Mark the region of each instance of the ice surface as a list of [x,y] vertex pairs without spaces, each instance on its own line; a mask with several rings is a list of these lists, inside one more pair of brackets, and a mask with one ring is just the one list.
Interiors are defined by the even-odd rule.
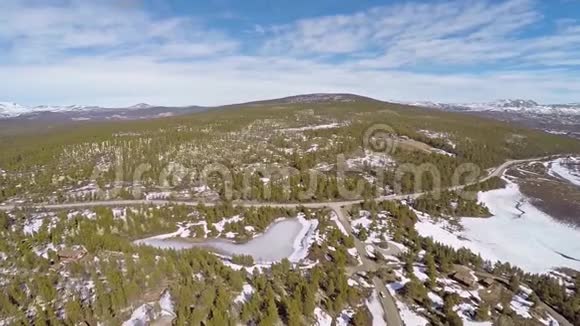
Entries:
[[570,158],[560,158],[550,162],[549,174],[556,177],[562,178],[566,180],[575,185],[580,186],[580,158],[568,157]]
[[[462,218],[463,231],[450,231],[445,222],[434,222],[425,215],[420,215],[416,228],[421,235],[433,238],[437,241],[456,248],[466,247],[488,260],[508,262],[521,268],[528,272],[537,273],[548,272],[557,267],[567,267],[580,270],[580,256],[580,231],[556,221],[530,204],[521,193],[517,184],[509,181],[506,188],[479,193],[478,199],[486,205],[494,216],[487,218]],[[515,206],[520,202],[519,211]]]
[[318,220],[307,220],[300,216],[296,218],[284,219],[272,224],[262,235],[258,236],[243,244],[239,244],[223,239],[210,239],[196,243],[174,238],[181,234],[180,231],[168,234],[160,235],[140,240],[133,242],[136,244],[143,244],[164,249],[189,249],[195,247],[210,247],[220,253],[228,256],[239,255],[251,255],[258,262],[262,263],[279,261],[286,258],[294,262],[298,261],[306,257],[310,245],[314,240],[314,231],[318,224]]

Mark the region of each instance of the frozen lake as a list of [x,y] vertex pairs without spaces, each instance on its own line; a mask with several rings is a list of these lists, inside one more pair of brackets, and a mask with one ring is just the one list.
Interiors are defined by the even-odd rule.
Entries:
[[256,262],[275,262],[287,258],[291,261],[298,261],[306,257],[315,230],[318,224],[318,220],[307,220],[302,217],[286,219],[275,222],[262,234],[252,239],[245,243],[238,244],[228,240],[222,239],[209,239],[196,242],[189,241],[183,238],[175,238],[174,234],[160,235],[144,239],[133,241],[138,245],[147,245],[163,249],[174,249],[178,250],[199,247],[204,247],[212,249],[218,253],[226,256],[239,255],[249,255],[253,257]]
[[548,163],[549,165],[549,174],[556,177],[566,180],[571,183],[577,186],[580,186],[580,157],[568,157],[566,158],[559,158]]
[[423,216],[417,224],[417,229],[422,236],[432,236],[435,240],[456,248],[465,247],[489,260],[507,262],[517,266],[528,272],[538,273],[547,272],[558,267],[569,267],[580,271],[580,230],[560,223],[530,204],[521,193],[517,184],[509,182],[506,188],[480,193],[478,199],[488,207],[493,215],[489,218],[462,218],[463,231],[455,232],[450,232],[443,222],[434,222]]

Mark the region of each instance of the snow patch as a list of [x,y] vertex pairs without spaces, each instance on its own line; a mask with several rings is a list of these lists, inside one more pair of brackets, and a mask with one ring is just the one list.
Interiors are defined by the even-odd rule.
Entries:
[[372,326],[385,326],[387,325],[384,318],[384,311],[381,304],[376,290],[373,290],[370,299],[366,299],[366,304],[372,316]]
[[331,129],[341,127],[342,125],[338,123],[329,123],[331,124],[311,125],[302,127],[294,128],[289,128],[283,129],[280,131],[293,132],[297,132],[310,130],[314,130]]
[[241,292],[234,300],[235,303],[244,303],[248,301],[251,297],[255,291],[253,287],[252,286],[248,284],[244,284]]
[[314,308],[314,315],[316,319],[316,321],[314,325],[319,326],[331,326],[332,324],[332,317],[319,307]]

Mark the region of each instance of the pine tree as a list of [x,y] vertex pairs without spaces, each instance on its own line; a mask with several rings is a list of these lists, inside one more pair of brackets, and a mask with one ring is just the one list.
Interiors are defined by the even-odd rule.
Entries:
[[509,286],[510,290],[516,293],[519,291],[520,282],[519,277],[515,274],[514,274],[510,277],[509,282]]
[[502,307],[502,312],[504,315],[508,315],[508,316],[513,314],[513,310],[511,306],[511,302],[513,295],[507,291],[503,292],[500,299]]
[[403,289],[403,293],[409,298],[418,302],[424,302],[427,298],[427,290],[423,284],[414,276],[412,276],[410,281],[406,283]]
[[301,324],[301,315],[300,303],[294,299],[290,299],[285,301],[285,308],[287,315],[287,325],[290,326],[300,326]]
[[83,317],[83,313],[82,308],[77,298],[73,298],[65,303],[65,312],[67,319],[71,325],[74,325],[81,321]]
[[425,256],[426,272],[426,273],[428,277],[427,283],[428,287],[433,288],[436,284],[437,273],[435,261],[432,254],[428,251]]
[[485,321],[489,320],[490,317],[489,314],[490,311],[489,306],[487,303],[482,301],[477,308],[475,314],[475,319],[478,321]]
[[265,292],[264,299],[265,307],[265,311],[262,319],[259,324],[261,326],[266,326],[273,325],[279,320],[278,311],[275,299],[275,294],[270,284],[267,285]]
[[302,310],[304,315],[308,317],[312,315],[314,311],[316,305],[315,300],[316,300],[315,295],[315,291],[318,289],[311,285],[305,285],[302,292],[303,296],[303,306]]
[[368,236],[368,231],[363,227],[362,226],[357,235],[360,240],[364,242],[365,241],[367,240]]
[[365,308],[361,308],[359,307],[356,311],[352,318],[351,322],[353,326],[367,326],[372,324],[372,321],[370,317]]

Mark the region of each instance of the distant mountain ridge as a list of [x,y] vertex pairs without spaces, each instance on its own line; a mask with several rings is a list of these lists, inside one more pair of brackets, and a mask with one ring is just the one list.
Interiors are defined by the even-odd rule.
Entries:
[[[282,105],[368,102],[387,103],[388,102],[354,94],[342,93],[312,93],[285,97],[281,98],[255,101],[214,107],[193,106],[175,107],[158,106],[142,103],[127,107],[117,108],[110,108],[82,105],[58,106],[51,106],[45,105],[29,107],[9,102],[0,102],[0,120],[16,120],[32,122],[36,121],[54,123],[62,123],[78,121],[103,121],[149,119],[183,115],[213,109],[234,109],[247,106],[275,106]],[[506,99],[483,103],[462,103],[418,102],[405,102],[389,101],[396,104],[401,104],[445,111],[456,112],[481,116],[514,123],[556,134],[565,134],[573,137],[580,138],[580,104],[576,103],[568,104],[541,104],[529,99]]]
[[[504,99],[496,101],[481,103],[448,103],[423,101],[413,102],[400,102],[398,103],[416,106],[440,109],[450,111],[493,112],[506,112],[528,114],[535,114],[580,115],[580,103],[560,104],[540,104],[534,100],[526,99]],[[62,112],[112,111],[127,110],[139,110],[157,108],[183,108],[200,107],[196,106],[175,107],[156,105],[152,105],[145,103],[141,103],[127,107],[105,107],[86,105],[53,106],[49,105],[30,106],[26,106],[11,102],[0,102],[0,118],[12,118],[35,113],[44,112],[49,112],[53,113]],[[266,100],[262,100],[232,105],[253,104],[284,104],[338,102],[345,103],[359,101],[378,101],[368,97],[353,94],[341,93],[313,93]]]
[[458,112],[477,115],[518,124],[528,127],[542,130],[549,133],[564,135],[580,139],[580,103],[562,104],[540,104],[532,100],[518,99],[506,99],[487,103],[471,103],[457,104],[426,102],[409,102],[404,104],[446,111],[454,112]]
[[196,106],[176,107],[155,106],[144,103],[140,103],[129,107],[113,108],[94,106],[77,105],[61,106],[52,106],[44,105],[29,107],[9,102],[0,102],[0,121],[5,120],[36,121],[52,123],[64,123],[72,121],[102,121],[150,119],[182,115],[207,110],[208,108]]
[[103,111],[108,110],[139,109],[146,109],[156,107],[145,103],[141,103],[128,107],[112,108],[108,108],[96,106],[82,105],[54,106],[48,105],[30,106],[26,106],[11,102],[0,102],[0,118],[10,118],[42,112],[49,112],[54,113],[61,112],[73,112],[94,111],[99,110]]
[[0,119],[26,119],[30,120],[39,119],[47,119],[54,120],[58,118],[77,121],[82,120],[106,120],[139,119],[151,118],[178,115],[206,110],[212,108],[222,108],[249,105],[301,104],[332,103],[346,103],[360,101],[378,101],[371,98],[353,94],[331,93],[315,93],[313,94],[306,94],[273,99],[254,101],[243,103],[212,107],[195,106],[195,105],[179,107],[163,106],[152,105],[145,103],[140,103],[127,107],[106,107],[83,105],[55,106],[46,105],[32,106],[25,106],[10,102],[0,102]]
[[463,111],[486,112],[503,112],[538,115],[550,114],[561,115],[576,115],[580,116],[580,104],[575,103],[567,104],[540,104],[535,101],[527,99],[504,99],[492,102],[482,103],[458,103],[420,102],[406,102],[405,104],[417,106],[441,109],[451,111]]

